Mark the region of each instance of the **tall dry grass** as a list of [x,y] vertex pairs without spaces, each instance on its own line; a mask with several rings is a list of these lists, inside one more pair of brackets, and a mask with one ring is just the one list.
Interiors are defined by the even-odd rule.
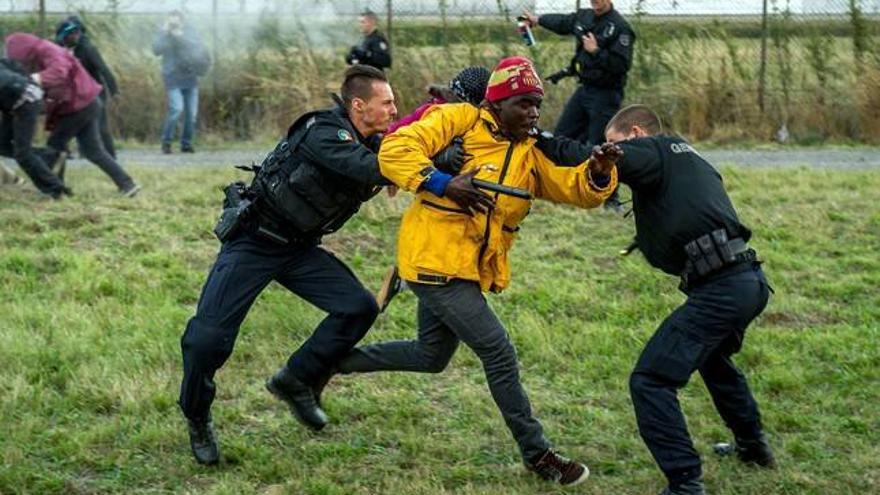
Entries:
[[[692,139],[720,142],[765,141],[773,139],[781,125],[786,125],[794,142],[808,143],[831,141],[880,143],[876,117],[880,112],[880,63],[876,54],[855,51],[853,37],[828,35],[811,24],[796,32],[784,19],[776,24],[769,43],[764,109],[760,109],[758,91],[759,82],[760,40],[754,36],[738,37],[742,27],[717,24],[681,29],[635,20],[638,38],[625,101],[646,103],[657,108],[672,129]],[[269,140],[279,136],[299,112],[328,105],[343,72],[347,41],[358,37],[351,25],[335,24],[304,26],[302,20],[287,24],[276,17],[263,16],[250,26],[231,24],[220,29],[214,67],[202,81],[199,125],[202,141]],[[518,54],[533,57],[540,72],[546,75],[566,66],[573,49],[573,41],[538,29],[538,44],[532,48],[521,46],[511,29],[505,38],[505,26],[484,21],[456,25],[456,38],[439,36],[436,29],[423,21],[398,24],[393,67],[389,73],[402,113],[410,111],[424,99],[427,84],[444,82],[465,66],[479,64],[491,67],[503,56]],[[111,104],[111,120],[116,133],[127,140],[156,142],[166,103],[157,58],[151,52],[150,43],[159,19],[90,17],[91,34],[119,79],[122,96]],[[548,84],[542,126],[551,128],[576,83],[571,78],[555,86]],[[3,20],[2,31],[33,28],[28,25],[11,26]],[[860,45],[877,46],[877,38],[860,39]],[[209,38],[208,26],[202,26],[203,37]]]

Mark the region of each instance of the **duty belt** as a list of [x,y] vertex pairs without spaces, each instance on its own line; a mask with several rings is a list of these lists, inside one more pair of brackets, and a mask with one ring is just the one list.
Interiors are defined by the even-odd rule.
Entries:
[[688,243],[684,247],[687,258],[681,277],[680,287],[684,290],[699,285],[722,275],[728,275],[749,270],[757,259],[755,251],[749,248],[742,238],[736,238],[728,239],[726,229],[718,229],[709,234],[700,237]]

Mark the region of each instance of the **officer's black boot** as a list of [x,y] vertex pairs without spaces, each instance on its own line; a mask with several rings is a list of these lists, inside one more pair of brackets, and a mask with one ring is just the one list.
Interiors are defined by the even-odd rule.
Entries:
[[327,416],[317,403],[315,391],[296,377],[285,367],[266,382],[266,388],[275,396],[288,404],[291,411],[299,421],[308,427],[320,431],[328,422]]
[[326,375],[317,380],[313,385],[312,388],[315,398],[315,400],[319,408],[322,408],[322,393],[326,386],[332,378],[338,372],[335,368]]
[[212,420],[209,418],[205,420],[192,420],[188,419],[188,425],[191,449],[195,458],[200,464],[207,465],[216,465],[219,461],[219,449],[213,429]]
[[713,449],[716,454],[722,456],[728,456],[735,453],[741,462],[758,465],[767,468],[775,468],[775,459],[765,435],[762,433],[756,439],[735,438],[734,443],[719,443],[714,445]]
[[660,495],[706,495],[703,483],[700,479],[693,479],[670,485],[661,492]]

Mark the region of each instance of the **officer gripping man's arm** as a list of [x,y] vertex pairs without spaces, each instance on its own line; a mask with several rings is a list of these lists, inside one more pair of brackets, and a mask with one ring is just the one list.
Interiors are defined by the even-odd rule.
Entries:
[[[681,278],[681,288],[688,299],[663,321],[642,352],[630,378],[630,390],[641,436],[670,484],[662,493],[668,495],[704,495],[700,457],[694,448],[676,396],[695,371],[699,371],[725,424],[730,428],[736,442],[717,446],[716,453],[735,453],[741,461],[771,468],[776,464],[764,432],[758,407],[742,372],[734,364],[731,357],[741,349],[748,325],[767,305],[770,289],[754,251],[747,246],[752,232],[742,224],[724,188],[720,174],[683,139],[663,134],[659,118],[650,108],[636,104],[619,111],[609,123],[605,138],[613,143],[591,151],[594,159],[616,161],[620,180],[632,188],[638,246],[650,265]],[[570,142],[541,144],[546,153],[564,156],[590,152]],[[620,154],[603,153],[610,147],[619,147]]]
[[236,196],[239,186],[227,191],[230,202],[252,201],[244,227],[225,241],[205,284],[197,308],[182,337],[183,373],[179,403],[188,423],[191,447],[197,463],[216,464],[219,460],[219,449],[212,426],[211,407],[216,391],[214,375],[231,354],[239,328],[256,298],[272,280],[327,313],[308,339],[288,359],[283,368],[266,382],[269,392],[286,403],[298,421],[317,431],[329,422],[320,405],[320,394],[339,361],[362,339],[379,313],[375,299],[343,262],[319,246],[322,236],[336,231],[387,181],[380,175],[376,154],[364,144],[372,137],[385,131],[396,115],[393,93],[382,71],[361,64],[348,69],[341,90],[342,106],[305,114],[292,125],[287,135],[255,170],[256,176],[239,200]]
[[[557,34],[574,36],[575,40],[575,51],[568,67],[547,79],[556,81],[570,74],[578,78],[579,85],[566,104],[554,130],[555,134],[577,140],[592,146],[604,142],[604,131],[608,121],[620,107],[623,100],[628,72],[631,66],[635,34],[626,20],[614,7],[611,0],[591,0],[589,9],[581,9],[569,14],[544,14],[539,17],[525,10],[522,17],[533,26],[541,26]],[[624,211],[616,191],[605,203],[605,207],[619,213]]]

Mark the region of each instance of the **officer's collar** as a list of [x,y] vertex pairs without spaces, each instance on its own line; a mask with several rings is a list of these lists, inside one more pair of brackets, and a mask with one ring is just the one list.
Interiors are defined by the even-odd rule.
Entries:
[[338,116],[346,121],[357,138],[358,142],[365,142],[366,138],[362,135],[352,121],[345,107],[338,103],[331,111]]
[[594,9],[593,13],[595,18],[596,19],[602,19],[608,16],[614,12],[615,8],[613,4],[612,4],[610,9],[604,13],[602,14],[597,14]]

